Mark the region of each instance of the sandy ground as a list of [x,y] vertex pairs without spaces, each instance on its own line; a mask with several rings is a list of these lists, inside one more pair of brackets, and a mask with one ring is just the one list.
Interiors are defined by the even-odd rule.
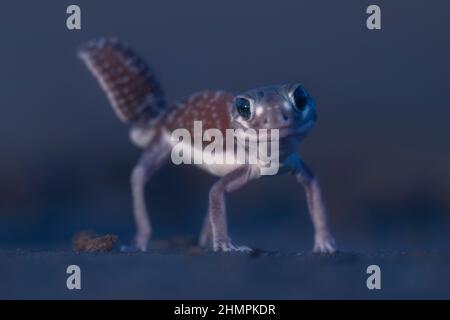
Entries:
[[[116,252],[104,254],[78,254],[68,251],[37,252],[20,250],[1,250],[0,255],[0,299],[83,299],[87,298],[108,299],[268,299],[359,299],[450,298],[450,254],[439,252],[396,252],[380,254],[340,253],[333,256],[319,256],[308,253],[286,254],[261,252],[252,255],[238,254],[218,254],[201,251],[193,247],[187,248],[180,247],[172,249],[154,249],[147,253],[127,254]],[[72,263],[81,267],[81,290],[67,290],[66,285],[66,267]],[[366,286],[366,267],[375,263],[381,267],[381,290],[368,290]]]
[[[266,250],[253,255],[237,254],[219,254],[197,249],[194,240],[200,228],[204,212],[196,208],[184,216],[154,215],[154,240],[148,253],[121,253],[117,248],[129,242],[133,234],[133,224],[128,201],[111,196],[98,205],[94,202],[85,208],[76,203],[72,205],[62,204],[47,215],[28,216],[18,213],[0,218],[0,299],[132,299],[380,299],[431,298],[450,299],[450,225],[447,220],[432,215],[385,215],[380,214],[355,216],[351,219],[332,219],[333,230],[341,252],[332,256],[312,255],[313,235],[311,223],[305,209],[287,208],[282,212],[274,206],[261,205],[244,215],[242,207],[230,205],[230,232],[236,243]],[[117,234],[119,239],[113,251],[103,254],[72,253],[70,239],[77,231],[91,228],[101,234]],[[81,290],[68,290],[66,286],[66,268],[73,263],[81,267]],[[373,264],[381,267],[381,290],[367,290],[367,267]],[[26,216],[28,224],[23,223]]]

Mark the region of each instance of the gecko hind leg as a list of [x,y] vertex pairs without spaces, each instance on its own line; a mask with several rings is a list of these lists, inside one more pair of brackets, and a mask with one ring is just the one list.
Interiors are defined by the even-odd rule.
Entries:
[[122,246],[121,251],[125,252],[146,251],[151,235],[152,230],[151,223],[148,213],[145,200],[145,186],[153,176],[162,166],[166,161],[170,153],[170,145],[158,139],[150,143],[144,150],[142,155],[133,169],[131,175],[131,183],[135,225],[136,223],[136,234],[134,240],[134,245],[130,246]]

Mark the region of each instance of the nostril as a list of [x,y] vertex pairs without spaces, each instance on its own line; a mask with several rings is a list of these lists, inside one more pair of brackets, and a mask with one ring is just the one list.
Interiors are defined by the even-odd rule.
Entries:
[[287,115],[283,114],[282,115],[283,119],[286,123],[289,119],[289,117]]
[[268,119],[266,118],[263,123],[265,124],[263,125],[267,125],[268,123]]

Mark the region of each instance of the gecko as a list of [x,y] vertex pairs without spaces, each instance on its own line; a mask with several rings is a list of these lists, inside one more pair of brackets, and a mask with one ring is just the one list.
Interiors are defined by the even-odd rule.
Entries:
[[[133,169],[130,176],[134,218],[136,230],[133,246],[136,250],[146,251],[152,232],[152,226],[148,213],[144,191],[146,185],[155,174],[170,158],[172,146],[168,133],[178,128],[185,128],[192,133],[194,121],[202,121],[204,129],[215,128],[223,132],[227,129],[279,129],[279,157],[280,169],[277,174],[290,173],[295,177],[296,181],[304,187],[307,205],[314,229],[314,240],[313,253],[334,253],[337,247],[329,228],[326,208],[317,177],[299,155],[298,148],[301,141],[306,137],[317,121],[316,103],[302,84],[296,83],[267,86],[247,91],[237,95],[224,91],[205,90],[195,93],[174,103],[167,103],[162,87],[156,78],[155,73],[141,57],[126,43],[114,37],[91,40],[81,46],[78,55],[100,84],[119,119],[130,126],[129,136],[133,144],[142,149],[142,154]],[[201,168],[218,177],[217,181],[210,187],[208,209],[199,238],[199,246],[210,247],[215,251],[228,252],[232,251],[249,252],[252,248],[235,244],[229,236],[225,203],[226,194],[240,189],[250,181],[262,177],[259,164],[220,165],[202,164]]]

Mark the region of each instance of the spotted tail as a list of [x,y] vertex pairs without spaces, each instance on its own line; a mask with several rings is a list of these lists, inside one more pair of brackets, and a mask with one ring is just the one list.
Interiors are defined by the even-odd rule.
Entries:
[[91,41],[81,47],[78,54],[95,77],[105,92],[118,117],[124,122],[134,124],[151,124],[161,118],[165,110],[165,104],[163,92],[153,73],[144,61],[126,44],[115,38],[104,38]]

